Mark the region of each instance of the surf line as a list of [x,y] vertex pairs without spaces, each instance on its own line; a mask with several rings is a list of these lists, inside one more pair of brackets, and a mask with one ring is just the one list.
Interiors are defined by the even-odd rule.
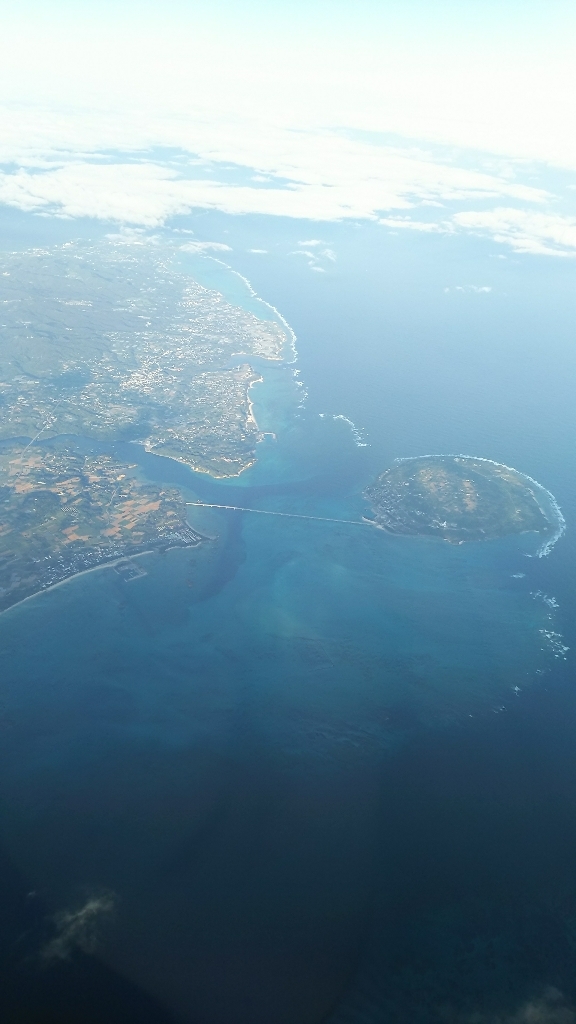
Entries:
[[213,508],[246,512],[276,516],[337,523],[362,526],[374,526],[378,525],[368,520],[349,520],[308,515],[255,509],[228,505],[199,502],[186,502],[185,504],[189,506]]

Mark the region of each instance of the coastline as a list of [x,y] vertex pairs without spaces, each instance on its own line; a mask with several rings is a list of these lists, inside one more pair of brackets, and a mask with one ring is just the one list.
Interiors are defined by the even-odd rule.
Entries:
[[[427,459],[450,458],[455,459],[472,459],[479,462],[484,462],[502,468],[518,475],[535,487],[550,503],[552,513],[556,518],[555,524],[550,518],[549,513],[544,510],[538,501],[535,493],[530,489],[541,512],[548,521],[553,531],[553,536],[544,542],[535,555],[530,555],[526,557],[546,557],[566,530],[566,521],[555,497],[550,491],[532,477],[515,468],[485,457],[460,454],[441,453],[436,455],[411,456],[396,458],[393,462],[397,463]],[[522,531],[526,532],[538,532],[536,531]]]
[[292,355],[291,359],[285,360],[284,354],[278,357],[278,361],[284,361],[289,365],[296,362],[298,355],[296,345],[297,338],[295,333],[288,322],[278,310],[270,303],[260,297],[253,287],[249,279],[222,260],[214,256],[205,256],[203,258],[211,260],[221,265],[241,280],[246,286],[251,297],[265,306],[273,312],[284,328],[287,334],[286,343]]
[[[154,554],[158,554],[162,551],[174,550],[180,548],[184,550],[199,547],[198,544],[175,544],[160,548],[153,548],[131,554],[125,554],[72,574],[15,602],[0,611],[0,617],[20,606],[83,576],[108,568],[114,568],[118,563]],[[216,539],[195,531],[204,539],[212,541]]]
[[[452,539],[427,533],[407,532],[402,532],[391,529],[378,522],[369,519],[363,516],[363,521],[373,526],[391,536],[405,538],[418,538],[431,541],[433,543],[441,542],[448,543],[454,546],[458,546],[466,544],[483,543],[489,543],[492,541],[503,540],[509,537],[520,536],[524,536],[530,534],[538,535],[538,531],[526,530],[516,533],[509,533],[491,537],[487,536],[471,538]],[[542,557],[538,551],[535,555],[531,555],[527,554],[526,557]]]
[[[230,479],[238,477],[257,462],[256,455],[235,473],[217,473],[209,469],[194,464],[183,457],[162,452],[148,446],[146,441],[135,441],[131,443],[141,444],[145,451],[151,454],[170,459],[186,466],[194,472],[202,473],[209,476],[213,479]],[[265,382],[261,375],[254,378],[247,387],[246,396],[248,411],[246,418],[246,426],[253,426],[260,435],[256,441],[256,445],[263,440],[265,433],[261,432],[253,411],[254,403],[250,396],[250,391],[254,384]],[[221,461],[228,461],[223,457]]]
[[247,417],[246,424],[252,424],[259,432],[259,427],[253,411],[254,405],[254,401],[250,397],[250,392],[253,386],[258,383],[264,383],[264,377],[261,375],[252,380],[247,389],[248,416]]
[[216,473],[209,469],[199,466],[194,465],[182,457],[158,451],[152,447],[147,447],[145,442],[136,441],[132,443],[140,444],[147,453],[173,461],[186,466],[193,472],[207,475],[216,480],[237,478],[244,472],[255,464],[257,460],[255,457],[251,461],[247,463],[236,473]]

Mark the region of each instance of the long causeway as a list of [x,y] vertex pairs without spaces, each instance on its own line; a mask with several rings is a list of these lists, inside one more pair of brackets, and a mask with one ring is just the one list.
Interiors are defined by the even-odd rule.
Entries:
[[247,512],[267,515],[318,521],[348,524],[348,525],[371,526],[377,525],[367,520],[350,520],[316,516],[256,509],[219,504],[199,502],[186,502],[186,504],[191,506],[212,508]]

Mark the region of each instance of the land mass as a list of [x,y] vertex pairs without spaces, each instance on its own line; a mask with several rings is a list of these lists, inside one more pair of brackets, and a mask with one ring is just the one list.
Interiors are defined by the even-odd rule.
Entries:
[[484,459],[460,456],[428,456],[398,461],[365,490],[364,496],[371,505],[375,524],[393,533],[439,537],[454,543],[495,538],[531,531],[551,536],[564,522],[552,496],[532,479],[506,466]]
[[254,463],[256,446],[262,437],[252,411],[249,389],[263,378],[255,367],[281,361],[291,342],[283,323],[263,319],[226,301],[222,295],[197,283],[183,269],[180,249],[154,241],[115,238],[92,245],[78,243],[0,255],[0,611],[72,576],[112,561],[125,580],[140,574],[133,555],[177,545],[196,546],[203,538],[187,524],[185,503],[179,490],[142,482],[132,466],[103,451],[109,442],[133,441],[146,449],[216,477],[236,476]]
[[[185,503],[179,491],[140,481],[135,474],[136,466],[122,462],[107,454],[86,453],[59,440],[43,448],[16,443],[0,446],[0,611],[38,592],[97,566],[126,559],[146,551],[157,551],[177,546],[198,546],[204,538],[187,523]],[[126,579],[140,574],[132,562],[118,562],[119,573]]]
[[133,440],[155,452],[217,477],[235,476],[253,464],[260,433],[250,408],[249,389],[260,377],[249,360],[281,361],[290,339],[281,323],[262,319],[226,301],[218,292],[204,288],[179,268],[178,251],[150,243],[111,241],[92,246],[71,243],[52,249],[2,255],[0,261],[0,438],[73,435],[101,440]]

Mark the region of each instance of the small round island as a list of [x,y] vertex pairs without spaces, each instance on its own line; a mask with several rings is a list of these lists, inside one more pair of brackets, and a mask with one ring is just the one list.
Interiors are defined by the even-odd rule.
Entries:
[[364,496],[371,505],[374,525],[396,534],[439,537],[451,543],[492,539],[527,532],[543,535],[543,544],[538,554],[547,554],[564,529],[564,519],[552,494],[531,478],[509,467],[486,459],[464,456],[425,456],[398,460],[364,491]]

